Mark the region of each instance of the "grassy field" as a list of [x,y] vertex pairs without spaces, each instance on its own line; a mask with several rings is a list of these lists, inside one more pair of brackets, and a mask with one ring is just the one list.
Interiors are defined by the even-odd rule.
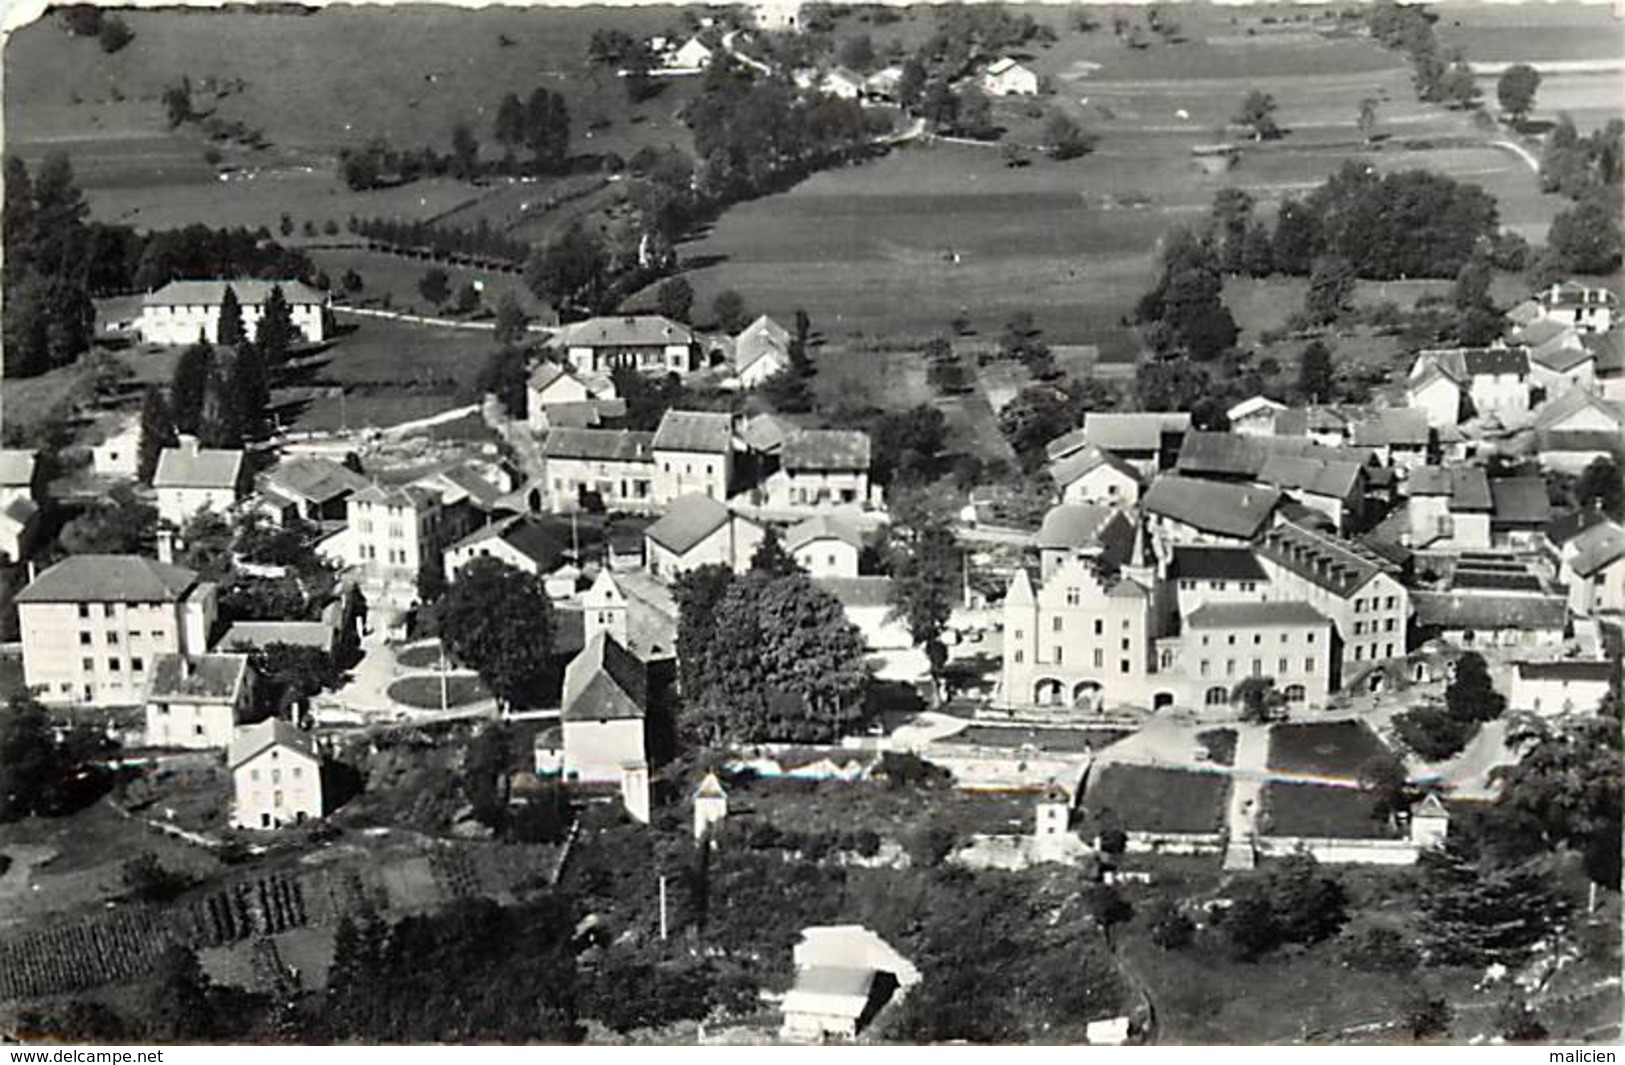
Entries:
[[1270,730],[1267,768],[1286,772],[1323,775],[1353,779],[1357,777],[1361,766],[1370,758],[1390,752],[1366,723],[1356,721],[1276,725]]
[[1388,820],[1372,817],[1372,797],[1357,789],[1307,784],[1266,783],[1262,791],[1263,834],[1267,836],[1287,836],[1388,839],[1399,837],[1399,832]]
[[1044,751],[1073,752],[1096,751],[1117,742],[1131,733],[1126,730],[1091,729],[1018,728],[974,725],[943,740],[947,743],[1013,748],[1031,746]]
[[449,707],[461,707],[490,697],[490,693],[477,677],[466,675],[450,676],[444,679],[444,689],[439,675],[405,677],[391,684],[386,693],[391,700],[407,706],[425,709],[437,709],[441,707],[443,690],[445,695],[445,705]]
[[1098,821],[1114,821],[1125,830],[1182,833],[1207,833],[1219,830],[1230,786],[1228,777],[1219,774],[1199,773],[1124,764],[1111,764],[1092,776],[1083,803],[1090,816]]
[[768,820],[780,828],[806,832],[845,831],[857,827],[871,828],[884,838],[900,840],[929,825],[949,828],[961,842],[973,833],[1021,833],[1032,829],[1033,797],[1029,795],[968,792],[955,789],[908,789],[892,790],[879,783],[776,781],[760,779],[729,785],[729,816],[738,814]]
[[364,288],[358,293],[345,297],[346,301],[363,306],[378,306],[415,314],[444,315],[450,312],[432,306],[419,294],[418,285],[427,271],[438,266],[446,273],[453,294],[466,283],[477,282],[482,288],[482,303],[484,311],[492,313],[504,293],[512,293],[529,315],[538,316],[547,311],[547,304],[536,299],[525,285],[521,275],[432,263],[383,252],[372,252],[358,248],[314,250],[310,254],[317,267],[326,272],[336,285],[347,270],[353,269],[362,277]]

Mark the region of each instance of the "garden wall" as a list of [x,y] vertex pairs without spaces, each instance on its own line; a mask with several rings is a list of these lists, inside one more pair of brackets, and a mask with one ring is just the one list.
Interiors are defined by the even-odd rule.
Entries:
[[1226,844],[1225,833],[1180,833],[1141,831],[1131,831],[1127,833],[1127,852],[1190,855],[1215,855],[1223,852]]
[[1304,849],[1322,864],[1337,864],[1409,865],[1416,863],[1422,847],[1409,839],[1367,839],[1314,837],[1258,836],[1253,841],[1256,853],[1263,858],[1285,856]]

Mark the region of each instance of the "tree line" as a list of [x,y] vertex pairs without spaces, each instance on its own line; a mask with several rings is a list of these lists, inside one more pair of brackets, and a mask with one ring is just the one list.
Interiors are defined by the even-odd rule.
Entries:
[[449,226],[426,221],[395,218],[351,218],[348,223],[349,231],[368,240],[369,246],[397,253],[422,253],[436,259],[455,260],[460,258],[514,264],[523,263],[532,249],[527,242],[510,237],[493,227],[488,219],[481,218],[474,227]]
[[[543,176],[568,172],[570,161],[570,117],[564,95],[539,86],[523,103],[515,93],[506,94],[497,107],[491,135],[504,152],[499,160],[483,160],[479,138],[467,122],[457,122],[451,131],[449,152],[440,152],[430,145],[402,149],[394,147],[386,137],[375,136],[361,146],[341,149],[337,173],[353,191],[405,184],[427,177],[450,176],[466,181],[490,174]],[[531,158],[522,163],[517,155],[520,150],[528,152]]]

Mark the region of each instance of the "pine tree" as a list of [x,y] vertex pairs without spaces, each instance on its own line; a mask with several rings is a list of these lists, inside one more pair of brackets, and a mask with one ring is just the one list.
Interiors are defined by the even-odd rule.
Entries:
[[233,289],[229,284],[225,287],[222,297],[217,332],[218,343],[225,346],[235,346],[243,341],[245,334],[241,303]]
[[281,366],[286,360],[299,334],[294,327],[290,309],[280,285],[273,285],[264,303],[255,338],[261,349],[263,362],[268,370]]
[[187,434],[197,434],[208,383],[214,371],[215,350],[207,341],[200,338],[198,343],[184,349],[175,366],[170,392],[171,419],[177,432]]
[[140,433],[137,475],[142,484],[150,484],[162,450],[178,444],[177,434],[168,403],[158,386],[149,386],[144,393],[140,417]]
[[204,447],[230,449],[240,448],[244,440],[244,415],[236,355],[218,350],[212,362],[211,371],[205,384],[197,430],[199,441]]
[[1433,963],[1480,966],[1497,963],[1515,967],[1526,960],[1532,947],[1561,925],[1571,906],[1552,888],[1550,875],[1528,864],[1506,867],[1486,867],[1469,859],[1456,843],[1442,849],[1425,852],[1421,858],[1422,886],[1423,945]]
[[1484,722],[1498,719],[1506,709],[1506,699],[1495,689],[1483,657],[1475,652],[1467,652],[1457,659],[1454,678],[1445,690],[1445,701],[1451,715],[1461,722]]
[[1334,379],[1333,365],[1330,350],[1319,339],[1310,342],[1301,355],[1298,371],[1298,389],[1305,401],[1312,403],[1325,403],[1331,399]]
[[778,528],[770,525],[764,537],[752,555],[750,565],[751,570],[781,576],[800,571],[800,567],[794,558],[787,550]]
[[235,382],[240,397],[239,405],[244,436],[255,439],[268,422],[270,415],[270,395],[268,375],[261,346],[245,339],[236,349]]

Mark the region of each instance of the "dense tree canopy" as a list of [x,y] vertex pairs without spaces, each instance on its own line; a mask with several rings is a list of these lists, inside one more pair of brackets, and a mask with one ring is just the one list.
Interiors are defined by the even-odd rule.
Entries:
[[465,565],[448,591],[431,608],[446,650],[457,661],[475,670],[501,703],[507,706],[526,706],[535,698],[551,666],[554,628],[550,601],[540,579],[492,558],[478,558]]

